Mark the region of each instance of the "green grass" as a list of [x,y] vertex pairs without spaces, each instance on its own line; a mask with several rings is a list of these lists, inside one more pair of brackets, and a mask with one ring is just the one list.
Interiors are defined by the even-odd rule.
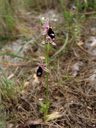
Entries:
[[2,113],[2,106],[1,93],[1,89],[0,92],[0,128],[3,126]]
[[54,2],[52,1],[54,0],[0,0],[0,37],[3,37],[15,35],[18,33],[18,28],[16,27],[19,23],[20,25],[22,21],[23,24],[24,20],[22,17],[22,14],[24,18],[24,14],[26,18],[27,18],[25,14],[27,13],[25,12],[32,12],[30,11],[34,10],[38,12],[42,11],[43,10],[48,8],[49,7],[53,6],[53,3],[56,3],[58,0],[57,0]]
[[[66,29],[68,33],[71,33],[69,34],[72,38],[73,36],[75,41],[73,42],[78,42],[80,41],[81,31],[81,27],[85,24],[86,20],[86,19],[89,17],[85,14],[89,12],[94,12],[96,9],[96,1],[94,0],[86,0],[86,2],[84,1],[80,2],[82,1],[77,0],[75,1],[73,0],[73,4],[71,0],[71,3],[72,7],[71,5],[69,9],[68,6],[69,4],[70,6],[70,1],[60,0],[59,0],[62,8],[63,10],[63,14],[65,21],[64,25],[64,29]],[[94,14],[95,13],[92,13],[92,17]],[[90,19],[90,24],[91,22],[91,17]],[[71,12],[75,11],[74,12],[74,13]],[[66,26],[65,24],[66,22]]]
[[15,99],[16,97],[15,86],[15,82],[13,83],[7,79],[6,75],[3,69],[1,68],[0,67],[1,74],[2,72],[2,77],[0,77],[0,84],[1,82],[0,86],[1,94],[3,97],[5,99],[9,101],[12,99]]
[[14,14],[13,5],[12,7],[11,2],[10,4],[8,0],[1,0],[0,3],[0,17],[1,21],[0,19],[1,26],[0,24],[1,31],[3,29],[6,31],[2,34],[5,35],[11,34],[12,30],[16,29],[15,28],[16,22],[15,21]]
[[28,3],[28,1],[22,0],[16,0],[18,1],[12,0],[13,1],[5,0],[0,0],[0,36],[6,37],[7,36],[12,36],[14,33],[14,36],[17,32],[17,28],[16,27],[18,23],[19,25],[21,21],[22,21],[24,20],[19,17],[22,15],[22,11],[24,12],[26,9],[26,7]]
[[69,40],[68,34],[66,34],[66,40],[63,40],[64,43],[62,47],[50,58],[50,61],[54,60],[55,56],[56,58],[58,54],[59,55],[63,50],[63,53],[66,47],[69,43],[68,38]]
[[62,0],[60,0],[60,3],[63,9],[65,21],[68,27],[70,26],[70,21],[71,17],[70,14],[70,10],[68,11],[67,12],[66,5],[64,5]]

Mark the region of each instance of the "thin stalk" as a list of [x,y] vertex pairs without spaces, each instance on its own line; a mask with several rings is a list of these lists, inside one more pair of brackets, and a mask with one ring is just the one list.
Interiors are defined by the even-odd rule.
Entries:
[[45,109],[44,114],[44,121],[46,121],[46,116],[47,114]]
[[[48,43],[46,45],[46,65],[47,63],[46,67],[48,70],[49,57],[49,52],[50,48],[49,44],[50,45],[48,40]],[[47,82],[46,89],[46,105],[48,102],[48,72],[46,72],[46,84]]]
[[[46,72],[46,80],[47,78],[46,84],[47,82],[46,89],[46,105],[48,102],[48,72]],[[48,64],[49,59],[48,52],[46,58],[47,63]],[[48,65],[47,64],[46,66],[47,70],[48,69]]]
[[[46,38],[45,36],[45,41],[46,55],[46,65],[47,63],[46,67],[48,70],[49,57],[49,50],[50,48],[49,43],[50,42],[46,43]],[[48,103],[48,72],[46,72],[46,107]],[[47,106],[44,112],[44,120],[46,120],[46,116],[48,112],[48,108]]]
[[[44,36],[45,43],[46,53],[46,65],[47,63],[46,67],[48,70],[49,57],[49,40],[47,44],[46,42],[46,36]],[[46,89],[46,105],[48,102],[48,72],[46,72],[46,84],[47,82]],[[47,113],[46,112],[46,114],[47,114]]]

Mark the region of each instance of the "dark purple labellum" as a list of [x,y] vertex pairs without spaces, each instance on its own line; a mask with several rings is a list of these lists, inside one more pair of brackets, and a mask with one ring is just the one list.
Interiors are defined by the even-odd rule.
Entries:
[[48,31],[48,36],[52,37],[50,38],[53,39],[55,38],[55,34],[52,29],[53,28],[49,28]]
[[43,71],[41,67],[40,66],[37,70],[37,76],[40,77],[42,76]]

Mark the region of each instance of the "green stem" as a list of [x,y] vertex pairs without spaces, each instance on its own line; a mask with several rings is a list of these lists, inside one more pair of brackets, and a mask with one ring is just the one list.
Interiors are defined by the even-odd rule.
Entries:
[[[44,112],[44,119],[46,122],[46,116],[48,112],[48,106],[47,108],[48,102],[48,72],[46,72],[46,108]],[[46,38],[45,36],[45,41],[46,55],[46,59],[45,57],[46,61],[46,65],[47,63],[46,67],[48,70],[49,57],[49,50],[50,48],[49,43],[50,42],[46,43]]]
[[[46,47],[46,65],[47,63],[46,67],[48,70],[49,57],[49,41]],[[48,72],[46,72],[46,80],[47,78],[46,83],[47,83],[46,88],[46,105],[48,102]]]
[[[46,105],[48,102],[48,71],[46,74],[47,80],[46,93]],[[48,70],[48,65],[46,66],[47,68]]]
[[45,110],[44,113],[44,121],[46,121],[46,115],[47,115]]
[[[46,61],[46,65],[47,63],[46,67],[48,70],[49,57],[49,48],[50,50],[49,45],[49,40],[47,44],[46,42],[46,36],[44,36],[45,43],[46,53],[46,59],[45,57]],[[47,82],[46,89],[46,105],[48,102],[48,72],[46,72],[46,84]]]

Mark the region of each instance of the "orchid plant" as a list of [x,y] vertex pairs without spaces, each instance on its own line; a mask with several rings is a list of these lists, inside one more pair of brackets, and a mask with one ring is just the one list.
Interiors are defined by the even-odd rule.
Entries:
[[45,24],[44,26],[42,21],[41,19],[41,23],[43,30],[42,34],[44,37],[45,46],[46,50],[45,59],[45,64],[44,64],[42,59],[40,62],[41,63],[38,63],[39,68],[38,68],[37,72],[37,76],[41,77],[43,72],[45,71],[46,73],[46,80],[47,78],[46,83],[47,83],[46,86],[46,104],[41,103],[41,112],[45,113],[44,114],[44,118],[45,122],[47,119],[47,115],[49,106],[50,106],[50,102],[48,98],[48,79],[49,71],[48,67],[49,61],[49,53],[51,46],[52,43],[54,46],[54,42],[53,41],[55,37],[55,35],[52,29],[53,28],[49,26],[49,21],[48,18],[45,22]]

